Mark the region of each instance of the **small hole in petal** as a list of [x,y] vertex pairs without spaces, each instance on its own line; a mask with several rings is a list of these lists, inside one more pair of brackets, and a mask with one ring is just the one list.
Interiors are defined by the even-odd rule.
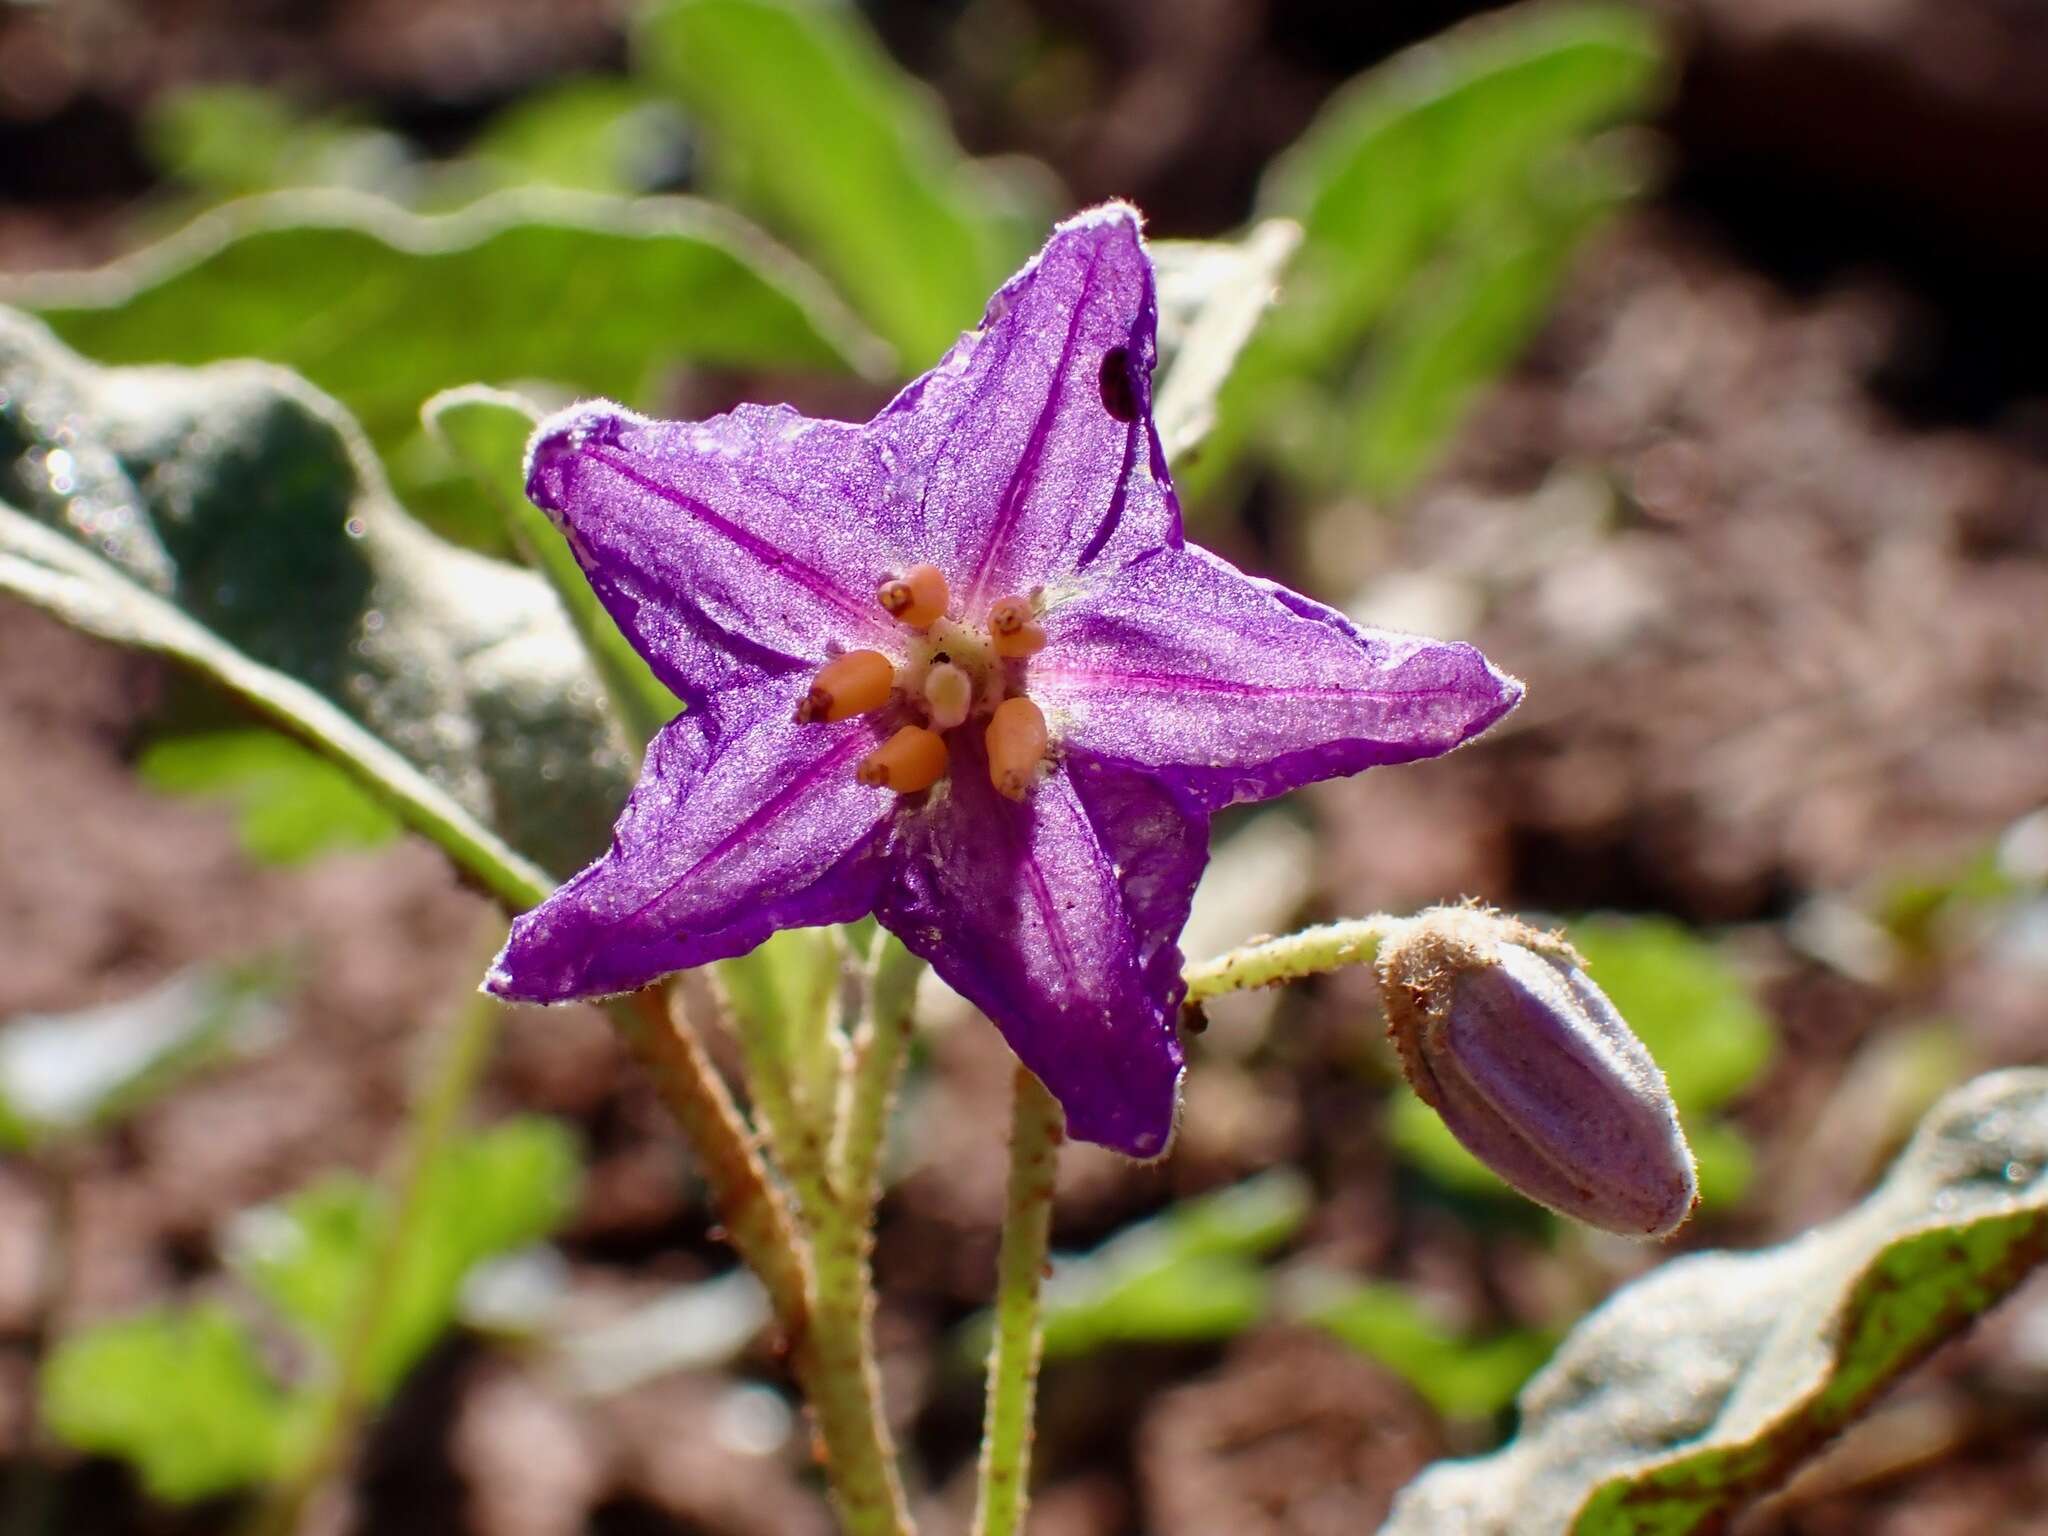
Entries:
[[1117,420],[1125,422],[1136,421],[1138,406],[1130,374],[1128,349],[1116,346],[1103,355],[1099,376],[1100,392],[1105,409]]

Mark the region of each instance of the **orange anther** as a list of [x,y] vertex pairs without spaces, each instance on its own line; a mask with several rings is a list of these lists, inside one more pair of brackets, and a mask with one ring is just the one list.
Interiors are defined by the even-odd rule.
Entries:
[[993,648],[999,657],[1014,659],[1031,655],[1044,646],[1046,638],[1042,628],[1033,621],[1033,608],[1028,599],[1013,596],[1000,599],[990,608],[989,625]]
[[891,789],[900,794],[915,793],[929,788],[945,775],[947,764],[947,752],[943,739],[935,732],[920,726],[906,725],[898,730],[879,748],[862,760],[856,774],[863,784]]
[[944,616],[949,600],[949,589],[945,576],[937,567],[927,564],[911,566],[900,576],[883,582],[878,591],[879,602],[893,617],[911,628],[923,630]]
[[991,781],[999,793],[1014,800],[1022,800],[1034,782],[1038,768],[1047,755],[1048,737],[1046,722],[1040,709],[1029,699],[1018,695],[1001,703],[991,717],[985,733]]
[[841,720],[876,709],[887,703],[894,685],[894,667],[887,657],[874,650],[854,650],[836,658],[822,667],[796,713],[798,722]]

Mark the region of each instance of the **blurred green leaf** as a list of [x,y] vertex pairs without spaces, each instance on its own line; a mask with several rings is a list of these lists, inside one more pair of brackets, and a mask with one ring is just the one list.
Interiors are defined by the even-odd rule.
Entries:
[[525,443],[541,411],[519,395],[473,384],[433,395],[421,409],[428,430],[465,469],[482,502],[509,532],[511,545],[550,585],[605,684],[621,726],[637,750],[684,707],[657,678],[604,609],[561,532],[525,497],[523,476]]
[[1333,97],[1295,146],[1275,164],[1259,191],[1262,212],[1301,220],[1305,238],[1282,316],[1289,338],[1324,358],[1341,351],[1417,272],[1446,233],[1473,216],[1489,217],[1501,197],[1519,199],[1552,153],[1650,106],[1665,66],[1657,21],[1633,6],[1532,6],[1484,18],[1400,54]]
[[815,0],[658,0],[639,17],[635,51],[642,74],[675,97],[705,132],[714,182],[729,199],[753,212],[808,253],[898,350],[905,368],[923,368],[977,321],[988,296],[1029,251],[985,174],[962,158],[939,107],[922,84],[894,66],[852,7]]
[[374,847],[395,837],[401,829],[397,818],[341,768],[284,735],[262,730],[233,730],[165,738],[149,745],[137,762],[143,781],[165,793],[225,799],[237,807],[239,841],[252,856],[269,864],[292,865],[334,849]]
[[1399,1374],[1443,1416],[1469,1418],[1490,1416],[1504,1407],[1553,1350],[1555,1337],[1520,1329],[1482,1338],[1467,1337],[1435,1320],[1417,1298],[1397,1284],[1319,1277],[1306,1287],[1300,1315]]
[[280,94],[245,85],[216,84],[186,87],[165,94],[150,105],[142,127],[148,153],[168,177],[214,197],[228,198],[294,187],[346,187],[389,194],[405,185],[414,169],[409,149],[399,135],[338,116],[305,117]]
[[671,180],[681,166],[688,129],[673,105],[654,98],[643,83],[624,79],[591,77],[564,81],[520,100],[493,119],[469,147],[469,155],[489,165],[505,182],[556,186],[601,193],[630,194],[648,191]]
[[1522,1198],[1458,1142],[1433,1109],[1404,1087],[1397,1087],[1388,1103],[1388,1141],[1405,1163],[1422,1171],[1449,1190],[1517,1201]]
[[54,1435],[80,1451],[122,1458],[136,1467],[150,1496],[169,1502],[192,1502],[266,1481],[281,1468],[303,1426],[293,1403],[270,1381],[247,1330],[224,1307],[208,1304],[181,1313],[155,1312],[85,1330],[60,1341],[45,1364],[41,1379],[41,1412]]
[[[1087,1256],[1058,1259],[1044,1293],[1044,1350],[1049,1358],[1087,1353],[1116,1343],[1197,1341],[1234,1336],[1265,1316],[1271,1283],[1257,1260],[1292,1237],[1308,1214],[1312,1198],[1306,1180],[1292,1169],[1275,1169],[1213,1194],[1182,1202],[1114,1237]],[[970,1331],[986,1338],[986,1318]]]
[[[544,1239],[573,1205],[579,1166],[573,1137],[554,1121],[515,1119],[447,1147],[431,1171],[389,1294],[382,1299],[365,1378],[375,1399],[381,1401],[454,1320],[464,1279],[479,1262]],[[381,1190],[356,1176],[339,1174],[305,1190],[281,1206],[247,1215],[234,1245],[234,1262],[251,1283],[332,1360],[345,1350],[390,1219]]]
[[1496,218],[1473,216],[1430,270],[1417,275],[1396,311],[1385,318],[1349,407],[1350,480],[1378,497],[1397,497],[1420,477],[1483,387],[1510,365],[1538,326],[1583,237],[1639,187],[1641,176],[1625,155],[1588,153],[1575,164],[1563,164],[1538,193]]
[[1702,1209],[1720,1209],[1739,1203],[1751,1189],[1756,1167],[1756,1155],[1743,1131],[1725,1121],[1701,1117],[1687,1127],[1688,1140],[1696,1159],[1698,1196]]
[[144,993],[110,1004],[60,1015],[23,1014],[0,1029],[0,1146],[33,1147],[61,1136],[120,1119],[165,1093],[179,1081],[280,1024],[275,1002],[283,978],[272,965],[195,967]]
[[346,766],[410,825],[430,836],[510,906],[533,905],[550,884],[501,838],[558,868],[575,868],[603,846],[632,769],[591,671],[554,597],[535,575],[440,544],[391,501],[369,451],[345,414],[294,376],[254,363],[198,369],[99,370],[74,358],[25,317],[0,313],[0,588],[96,635],[176,657]]
[[1703,1253],[1672,1261],[1619,1293],[1578,1327],[1521,1395],[1519,1437],[1495,1455],[1434,1467],[1401,1494],[1381,1536],[1457,1531],[1482,1536],[1545,1530],[1584,1536],[1676,1536],[1719,1529],[1855,1418],[1898,1376],[2013,1290],[2048,1253],[2048,1070],[2030,1069],[1981,1077],[1938,1104],[1883,1184],[1863,1205],[1783,1246],[1751,1254]]
[[[1305,233],[1279,305],[1259,330],[1221,396],[1219,430],[1192,478],[1196,494],[1253,441],[1314,436],[1310,461],[1390,486],[1413,477],[1481,382],[1506,362],[1541,311],[1578,235],[1619,190],[1612,156],[1586,166],[1583,141],[1606,126],[1640,115],[1653,103],[1666,67],[1656,22],[1638,7],[1534,5],[1482,18],[1405,52],[1338,93],[1261,184],[1259,213],[1299,220]],[[1390,358],[1367,364],[1361,397],[1344,404],[1358,351],[1376,323],[1391,315]],[[1341,403],[1323,417],[1310,382]],[[1363,414],[1370,441],[1351,448]]]
[[[105,363],[199,363],[254,356],[292,368],[335,397],[360,422],[414,512],[451,535],[470,537],[468,486],[420,435],[419,405],[436,391],[477,380],[552,379],[577,392],[651,405],[660,373],[676,365],[796,369],[878,365],[880,350],[814,277],[739,220],[709,206],[676,199],[621,200],[549,188],[493,195],[456,213],[425,217],[372,197],[343,192],[285,192],[219,207],[157,245],[100,271],[23,279],[0,294],[38,312],[67,343]],[[451,508],[449,481],[464,500]]]
[[1570,922],[1567,935],[1587,962],[1587,970],[1656,1059],[1681,1110],[1693,1114],[1716,1109],[1747,1087],[1768,1061],[1774,1045],[1774,1031],[1743,980],[1715,946],[1675,921],[1659,918],[1598,916]]

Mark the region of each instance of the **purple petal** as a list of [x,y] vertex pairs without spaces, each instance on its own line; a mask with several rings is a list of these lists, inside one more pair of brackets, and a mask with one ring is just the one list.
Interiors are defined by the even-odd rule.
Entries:
[[527,494],[562,527],[605,607],[672,689],[695,703],[727,679],[705,674],[708,636],[753,671],[809,666],[837,650],[893,643],[895,628],[876,602],[877,585],[903,564],[903,554],[881,531],[888,502],[900,492],[890,466],[863,427],[804,417],[789,407],[746,406],[699,423],[653,421],[602,401],[575,406],[539,424],[528,451]]
[[1065,1108],[1069,1134],[1143,1159],[1161,1156],[1173,1136],[1182,1058],[1175,1022],[1184,991],[1176,939],[1206,856],[1207,819],[1200,809],[1148,776],[1072,753],[1018,805],[996,794],[972,731],[956,733],[950,778],[923,815],[905,819],[892,880],[878,908],[883,923],[996,1023],[1016,1053]]
[[[633,990],[666,973],[746,952],[778,928],[851,921],[872,910],[884,867],[878,855],[897,797],[856,779],[857,763],[878,742],[879,728],[862,717],[834,724],[796,725],[791,718],[804,681],[771,680],[722,699],[721,716],[687,713],[665,727],[651,744],[638,786],[615,828],[612,850],[514,923],[510,938],[486,980],[486,989],[506,998],[543,1002]],[[729,735],[719,732],[720,717],[736,723]]]
[[993,297],[981,329],[964,337],[932,372],[911,385],[872,425],[916,484],[903,535],[923,559],[944,569],[972,613],[987,599],[1022,591],[1092,565],[1115,565],[1160,545],[1180,543],[1180,519],[1150,417],[1150,376],[1156,355],[1154,282],[1133,209],[1110,204],[1059,226],[1040,255]]
[[1241,572],[1197,547],[1164,550],[1054,604],[1043,620],[1049,643],[1030,666],[1027,685],[1063,745],[1160,771],[1192,790],[1209,807],[1269,797],[1311,781],[1444,753],[1488,727],[1520,699],[1522,685],[1498,672],[1471,646],[1358,628],[1333,610]]

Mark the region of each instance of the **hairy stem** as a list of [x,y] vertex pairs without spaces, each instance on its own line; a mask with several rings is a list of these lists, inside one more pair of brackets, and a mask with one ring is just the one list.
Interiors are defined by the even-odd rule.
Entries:
[[[820,1178],[807,1178],[799,1196],[809,1233],[800,1232],[733,1100],[673,993],[666,1002],[654,988],[630,998],[629,1031],[660,1092],[700,1158],[713,1200],[734,1246],[762,1280],[789,1345],[791,1365],[817,1423],[835,1505],[848,1536],[906,1536],[912,1527],[880,1398],[870,1339],[873,1297],[868,1271],[868,1223],[853,1221]],[[711,996],[693,988],[703,1006]]]
[[458,1128],[497,1036],[504,1005],[482,994],[465,1001],[436,1045],[436,1055],[409,1110],[405,1142],[387,1183],[388,1201],[386,1221],[325,1392],[316,1409],[305,1450],[258,1506],[248,1527],[253,1536],[288,1536],[299,1527],[308,1505],[349,1457],[372,1401],[372,1374],[381,1325],[420,1233],[432,1171]]
[[1058,1149],[1063,1136],[1064,1118],[1058,1103],[1033,1074],[1020,1066],[1016,1071],[1010,1163],[1001,1244],[973,1536],[1014,1536],[1022,1527],[1029,1500],[1029,1481],[1037,1379],[1043,1339],[1040,1300],[1048,1253]]
[[653,1079],[657,1092],[696,1154],[727,1238],[763,1283],[784,1336],[795,1349],[809,1331],[809,1291],[800,1241],[782,1196],[760,1158],[747,1125],[694,1028],[664,988],[656,984],[613,1004],[612,1013]]
[[1188,986],[1187,1002],[1192,1005],[1229,992],[1282,984],[1349,966],[1372,964],[1381,940],[1396,920],[1384,913],[1309,928],[1283,937],[1260,940],[1187,968],[1183,974]]
[[886,932],[878,932],[868,960],[864,1010],[851,1047],[851,1065],[844,1082],[832,1160],[832,1179],[854,1219],[864,1227],[870,1222],[878,1192],[879,1166],[891,1107],[909,1043],[916,986],[926,966]]

